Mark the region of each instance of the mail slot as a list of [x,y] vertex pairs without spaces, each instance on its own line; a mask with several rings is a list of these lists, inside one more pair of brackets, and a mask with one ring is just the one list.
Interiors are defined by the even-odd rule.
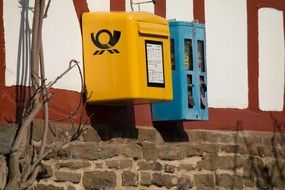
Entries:
[[170,48],[169,27],[167,22],[164,18],[145,12],[109,12],[107,13],[99,12],[97,13],[84,13],[82,17],[83,48],[84,64],[84,71],[87,102],[92,104],[111,103],[132,103],[137,104],[172,100],[172,87],[170,55]]
[[173,86],[174,94],[173,101],[165,103],[156,103],[152,104],[152,115],[154,121],[183,120],[208,120],[207,84],[206,59],[206,52],[205,25],[203,24],[192,22],[172,21],[169,23],[171,36],[171,58],[172,66]]

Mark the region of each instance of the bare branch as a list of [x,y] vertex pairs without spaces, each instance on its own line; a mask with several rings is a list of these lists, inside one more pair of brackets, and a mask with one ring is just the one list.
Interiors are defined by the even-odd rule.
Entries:
[[[32,85],[30,89],[30,98],[28,102],[26,102],[25,111],[23,115],[22,114],[23,121],[20,126],[18,132],[11,149],[9,161],[9,181],[5,189],[9,190],[18,189],[25,189],[35,181],[39,170],[39,164],[42,160],[45,157],[50,153],[58,149],[73,140],[77,139],[84,130],[84,126],[82,126],[83,111],[80,117],[80,123],[78,126],[77,130],[68,136],[65,140],[60,142],[53,148],[47,151],[46,152],[47,137],[49,126],[48,101],[52,98],[48,90],[59,80],[73,68],[77,66],[80,74],[82,87],[81,92],[83,92],[83,77],[77,60],[71,60],[67,69],[53,81],[47,85],[46,80],[44,66],[44,60],[42,38],[42,31],[43,19],[46,18],[50,6],[51,0],[49,0],[47,5],[45,8],[45,0],[37,0],[34,4],[34,12],[32,34],[31,64],[32,66],[31,77]],[[21,165],[20,160],[21,155],[25,150],[25,148],[30,137],[28,132],[31,124],[43,106],[44,108],[44,122],[43,135],[40,148],[38,155],[26,160],[29,166],[24,168],[22,172],[20,169]],[[71,119],[73,115],[78,114],[82,102],[80,101],[78,106],[75,111],[71,114],[70,119]]]
[[46,7],[43,17],[44,18],[48,17],[47,16],[48,11],[50,6],[51,0],[49,0]]
[[[44,153],[47,140],[48,128],[49,119],[48,108],[48,101],[45,100],[47,96],[48,92],[46,87],[45,78],[44,60],[43,49],[42,36],[42,32],[41,27],[39,31],[39,36],[40,58],[40,62],[41,83],[42,87],[41,89],[43,97],[44,117],[44,125],[43,134],[39,156],[40,156]],[[37,175],[38,175],[39,168],[37,167],[38,168],[31,170],[33,171],[32,175],[28,181],[32,181],[31,182],[35,180]],[[43,0],[41,2],[41,9],[40,22],[40,26],[42,26],[43,18],[43,11],[45,3],[45,1]],[[29,172],[26,172],[23,176],[22,181],[25,182],[26,182],[28,177],[30,176]],[[29,166],[29,168],[28,171],[30,168]]]
[[[70,142],[71,138],[72,137],[69,137],[64,140],[65,141],[58,142],[58,144],[59,145],[55,146],[44,153],[39,157],[38,158],[29,169],[27,173],[28,176],[31,175],[33,176],[34,172],[40,163],[45,157],[51,153],[56,151],[63,147],[65,145]],[[34,182],[34,180],[31,176],[31,178],[21,184],[21,189],[25,189]]]
[[[68,69],[67,69],[61,74],[57,77],[56,78],[55,80],[50,83],[47,87],[48,90],[60,79],[74,67],[78,64],[78,61],[73,59],[69,62],[69,66]],[[75,63],[73,66],[72,63]]]
[[24,135],[26,132],[26,131],[30,124],[39,112],[42,106],[41,102],[40,104],[39,102],[34,108],[32,111],[27,117],[22,124],[18,133],[17,137],[14,142],[13,146],[11,150],[12,152],[17,151],[18,151],[20,146],[22,142],[22,139]]

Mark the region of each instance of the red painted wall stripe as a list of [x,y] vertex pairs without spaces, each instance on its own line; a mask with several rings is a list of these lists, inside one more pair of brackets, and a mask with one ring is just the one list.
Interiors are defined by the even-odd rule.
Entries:
[[[285,133],[284,122],[285,124],[285,112],[268,112],[258,111],[258,112],[251,110],[230,109],[210,108],[209,111],[209,121],[191,121],[182,123],[183,129],[195,129],[218,130],[225,130],[238,131],[243,130],[264,131],[273,131]],[[279,129],[274,123],[274,119],[280,124]],[[172,126],[166,123],[165,123],[164,126]]]
[[78,1],[79,0],[73,0],[74,7],[79,21],[80,23],[80,27],[81,25],[81,17],[84,11],[85,12],[89,12],[89,10],[86,0],[82,0]]
[[[152,119],[151,109],[151,105],[149,104],[145,104],[143,105],[136,105],[134,106],[135,120],[135,124],[138,126],[153,126]],[[160,0],[156,2],[154,6],[154,13],[159,16],[164,17],[166,17],[166,0]]]
[[193,7],[194,11],[193,9],[194,15],[194,19],[199,21],[199,23],[205,23],[205,4],[204,0],[194,0],[193,3]]
[[0,3],[0,87],[5,85],[5,51],[4,34],[3,17],[3,1],[1,0]]
[[113,11],[125,11],[125,0],[110,0],[110,10]]
[[166,17],[166,0],[158,0],[155,4],[154,9],[155,7],[154,12],[155,14],[162,17]]
[[[284,45],[285,43],[285,10],[284,8],[283,15],[283,25],[284,39]],[[284,88],[284,96],[283,107],[283,111],[285,111],[285,86]]]
[[283,0],[258,0],[257,2],[258,8],[264,7],[273,8],[280,10],[285,10],[285,1]]
[[259,68],[258,55],[258,11],[257,7],[256,0],[248,0],[247,3],[247,14],[248,40],[248,86],[249,90],[248,99],[249,104],[248,108],[254,110],[259,110],[259,105],[258,84]]
[[[258,59],[259,55],[258,49],[259,51],[258,34],[258,9],[261,8],[265,7],[272,8],[279,10],[285,11],[285,1],[283,0],[247,0],[247,12],[248,18],[247,16],[248,26],[248,77],[249,99],[248,97],[249,105],[249,109],[255,110],[259,110],[259,96],[258,92],[259,92],[258,86],[259,68],[259,63]],[[285,106],[283,106],[283,110],[285,110]],[[285,25],[284,23],[284,27],[285,29]]]

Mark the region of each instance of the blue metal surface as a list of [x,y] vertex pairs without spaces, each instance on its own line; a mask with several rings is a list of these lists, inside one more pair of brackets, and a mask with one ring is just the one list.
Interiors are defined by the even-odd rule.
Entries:
[[[185,120],[208,120],[207,91],[206,57],[205,28],[204,24],[188,22],[174,21],[173,22],[169,22],[171,38],[174,43],[174,58],[175,66],[173,66],[172,74],[173,88],[173,101],[165,103],[156,103],[152,104],[152,113],[153,121],[162,121]],[[192,47],[192,54],[188,56],[187,52],[190,52],[190,43]],[[185,46],[189,47],[188,51],[185,50]],[[185,63],[189,63],[186,70]],[[200,50],[204,52],[199,54]]]

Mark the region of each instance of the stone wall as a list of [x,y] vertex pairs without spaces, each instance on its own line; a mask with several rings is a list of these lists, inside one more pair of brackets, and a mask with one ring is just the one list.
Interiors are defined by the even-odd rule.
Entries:
[[[236,131],[217,131],[195,130],[184,131],[178,127],[155,128],[115,127],[101,125],[94,128],[90,126],[81,139],[69,144],[58,151],[51,154],[43,162],[43,169],[40,174],[39,179],[29,190],[69,190],[94,189],[190,189],[285,189],[285,136],[279,133]],[[41,122],[33,129],[34,140],[40,140]],[[49,134],[50,143],[55,142],[61,139],[60,135],[54,136],[54,132]],[[61,134],[61,129],[68,129],[69,125],[60,125],[56,134]]]

